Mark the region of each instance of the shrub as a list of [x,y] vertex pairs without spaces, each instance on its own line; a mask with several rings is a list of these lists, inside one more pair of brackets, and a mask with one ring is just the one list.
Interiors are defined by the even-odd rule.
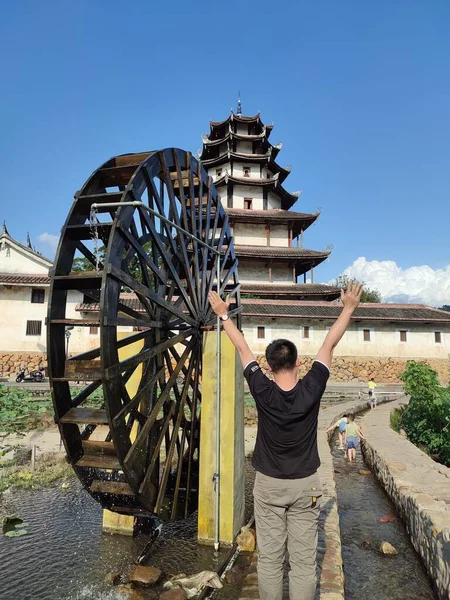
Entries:
[[410,441],[416,445],[425,449],[432,457],[450,467],[450,389],[440,387],[436,372],[427,364],[414,361],[408,361],[406,370],[399,376],[404,382],[404,391],[411,396],[409,404],[403,413],[402,424]]
[[398,433],[400,433],[400,430],[403,426],[403,415],[405,411],[405,407],[401,407],[393,410],[390,415],[390,425],[392,429]]

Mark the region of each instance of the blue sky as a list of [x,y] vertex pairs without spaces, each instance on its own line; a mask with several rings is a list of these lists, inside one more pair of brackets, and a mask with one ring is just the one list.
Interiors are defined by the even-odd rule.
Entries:
[[[69,209],[73,194],[96,167],[112,155],[175,145],[196,152],[201,146],[201,134],[208,131],[208,121],[225,119],[240,89],[244,115],[260,112],[264,121],[275,124],[272,142],[284,141],[279,163],[293,166],[285,187],[304,191],[294,210],[309,212],[321,207],[321,219],[305,235],[305,245],[316,250],[333,243],[332,258],[317,270],[317,280],[328,281],[352,265],[353,272],[381,288],[390,272],[391,291],[382,290],[385,297],[425,298],[428,303],[450,303],[450,263],[447,239],[450,219],[450,82],[448,60],[450,53],[450,5],[447,1],[297,2],[168,3],[65,0],[41,2],[20,1],[3,5],[0,26],[0,58],[3,83],[0,98],[2,133],[0,140],[1,219],[6,219],[11,235],[25,241],[27,230],[43,254],[51,254],[50,245],[37,239],[42,233],[57,235]],[[431,269],[427,298],[420,290],[422,272],[409,269],[425,265]],[[399,277],[392,265],[400,270],[404,288],[396,289]]]

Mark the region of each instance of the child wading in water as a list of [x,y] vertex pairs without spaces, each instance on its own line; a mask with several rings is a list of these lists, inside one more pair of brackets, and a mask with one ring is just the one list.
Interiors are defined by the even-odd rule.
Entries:
[[348,422],[347,415],[348,414],[344,414],[342,418],[340,419],[333,425],[326,430],[326,434],[327,433],[335,429],[335,428],[339,428],[338,434],[339,436],[339,449],[344,449],[344,440],[346,427]]
[[351,463],[356,460],[356,450],[359,444],[359,439],[365,439],[360,427],[354,422],[354,415],[349,413],[348,418],[348,422],[345,430],[346,448],[347,456]]

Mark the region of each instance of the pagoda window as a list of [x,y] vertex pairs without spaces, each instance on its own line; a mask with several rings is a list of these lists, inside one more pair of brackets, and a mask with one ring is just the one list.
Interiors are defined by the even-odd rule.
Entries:
[[308,326],[304,326],[303,329],[303,338],[305,339],[309,339],[310,337],[310,327]]
[[266,177],[268,179],[270,179],[272,176],[270,172],[268,171],[267,170]]
[[252,208],[253,199],[251,198],[245,197],[244,200],[244,209],[249,210],[253,209]]
[[435,339],[435,343],[440,344],[442,343],[441,331],[436,331],[435,333],[434,331]]
[[90,326],[89,330],[89,334],[92,335],[97,335],[99,330],[98,326]]
[[265,327],[263,326],[258,326],[257,329],[257,338],[260,339],[265,339]]
[[400,337],[400,342],[407,342],[407,330],[401,330],[399,331]]
[[250,177],[251,172],[251,168],[249,167],[243,167],[243,173],[244,177]]
[[371,334],[370,329],[364,329],[363,332],[363,338],[365,342],[370,342],[371,340]]
[[222,176],[222,169],[220,168],[218,169],[216,169],[216,177],[218,178]]

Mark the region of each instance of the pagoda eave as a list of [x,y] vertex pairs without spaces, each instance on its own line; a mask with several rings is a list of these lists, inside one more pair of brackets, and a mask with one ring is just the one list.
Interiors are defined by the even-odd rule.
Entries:
[[287,299],[318,301],[333,301],[340,297],[340,288],[335,287],[322,284],[300,284],[296,283],[286,284],[273,283],[269,284],[263,284],[246,282],[241,284],[241,293],[244,298],[247,294],[252,296],[256,295],[261,298],[268,299],[286,300]]
[[320,213],[300,213],[278,209],[255,210],[224,208],[231,222],[239,223],[272,224],[285,224],[291,227],[293,232],[293,237],[297,237],[302,231],[304,231],[316,221]]

